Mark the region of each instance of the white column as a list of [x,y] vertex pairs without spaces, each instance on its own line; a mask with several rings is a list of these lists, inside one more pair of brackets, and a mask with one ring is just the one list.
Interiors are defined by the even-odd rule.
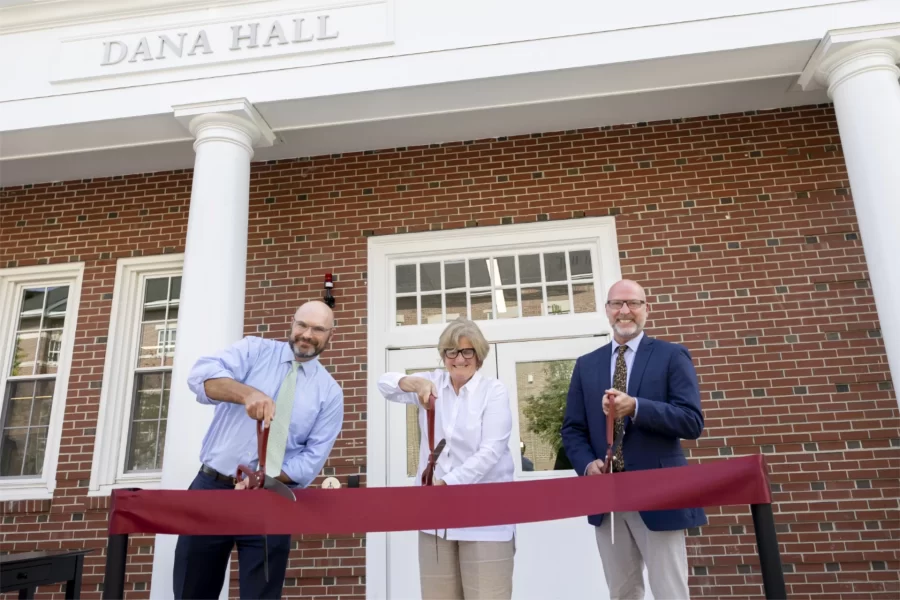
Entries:
[[[162,481],[163,489],[187,489],[199,469],[201,441],[213,417],[213,407],[200,405],[187,387],[187,376],[199,356],[219,351],[243,337],[250,166],[254,146],[271,145],[274,135],[252,106],[243,100],[220,103],[175,107],[175,116],[185,124],[194,137],[195,158],[178,321],[178,331],[169,404]],[[158,535],[156,540],[151,589],[151,598],[172,598],[172,569],[176,536]]]
[[829,95],[833,100],[865,255],[891,374],[895,388],[900,382],[900,90],[898,62],[900,58],[900,42],[895,39],[872,39],[847,44],[826,56],[816,70],[816,79],[827,88]]

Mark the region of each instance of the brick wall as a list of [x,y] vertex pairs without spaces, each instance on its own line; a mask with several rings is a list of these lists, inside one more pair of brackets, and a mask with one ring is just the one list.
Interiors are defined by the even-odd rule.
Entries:
[[[897,598],[900,561],[900,437],[897,401],[887,365],[833,112],[829,106],[811,107],[680,120],[255,164],[252,171],[245,333],[280,337],[298,299],[320,295],[324,271],[334,271],[340,336],[326,359],[346,393],[346,425],[325,470],[342,478],[365,470],[366,237],[381,234],[616,215],[623,274],[646,284],[652,306],[649,333],[688,345],[698,366],[707,428],[700,441],[688,445],[692,461],[763,452],[771,465],[782,554],[791,598]],[[184,250],[191,172],[180,171],[5,189],[0,198],[0,267],[84,260],[86,270],[65,419],[55,500],[3,505],[2,551],[89,545],[96,548],[85,575],[85,597],[97,597],[102,577],[106,502],[86,497],[116,259]],[[694,597],[759,597],[761,588],[750,515],[744,511],[710,509],[710,524],[688,538]],[[285,595],[363,597],[365,584],[363,539],[295,539]],[[152,559],[152,538],[133,540],[127,585],[129,598],[147,597]]]

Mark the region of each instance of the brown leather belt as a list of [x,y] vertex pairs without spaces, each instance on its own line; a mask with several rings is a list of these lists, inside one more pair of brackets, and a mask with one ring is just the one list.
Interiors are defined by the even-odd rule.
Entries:
[[201,465],[200,471],[216,479],[217,480],[229,483],[235,486],[236,482],[235,477],[226,475],[219,472],[211,468],[204,464],[205,465]]

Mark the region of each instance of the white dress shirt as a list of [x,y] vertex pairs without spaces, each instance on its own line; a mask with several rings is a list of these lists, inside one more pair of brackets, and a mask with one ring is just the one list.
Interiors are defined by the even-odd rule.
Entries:
[[[425,378],[433,382],[437,391],[435,406],[435,447],[443,438],[447,443],[436,463],[434,478],[451,485],[514,481],[513,458],[508,446],[512,427],[512,420],[508,392],[505,385],[499,380],[484,377],[479,371],[456,394],[446,371],[437,369],[430,372],[416,373],[410,376]],[[430,454],[427,436],[427,412],[420,406],[417,394],[399,389],[399,382],[405,375],[401,373],[386,373],[379,379],[378,389],[387,400],[418,405],[419,426],[422,433],[416,483],[420,482]],[[438,535],[449,540],[478,541],[509,541],[515,534],[515,525],[501,525],[472,528],[438,530]],[[434,534],[434,530],[424,530],[424,533]]]

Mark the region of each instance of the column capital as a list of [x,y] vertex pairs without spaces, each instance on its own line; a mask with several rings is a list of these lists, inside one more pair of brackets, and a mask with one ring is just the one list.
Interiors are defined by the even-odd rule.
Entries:
[[806,91],[827,88],[830,96],[835,87],[857,74],[873,70],[885,69],[900,74],[896,65],[900,60],[900,25],[894,25],[830,31],[820,42],[800,76],[798,82],[799,87]]
[[174,116],[196,139],[194,147],[212,139],[231,142],[244,146],[252,154],[254,147],[268,147],[274,144],[276,136],[269,126],[251,103],[245,99],[230,100],[173,106]]

